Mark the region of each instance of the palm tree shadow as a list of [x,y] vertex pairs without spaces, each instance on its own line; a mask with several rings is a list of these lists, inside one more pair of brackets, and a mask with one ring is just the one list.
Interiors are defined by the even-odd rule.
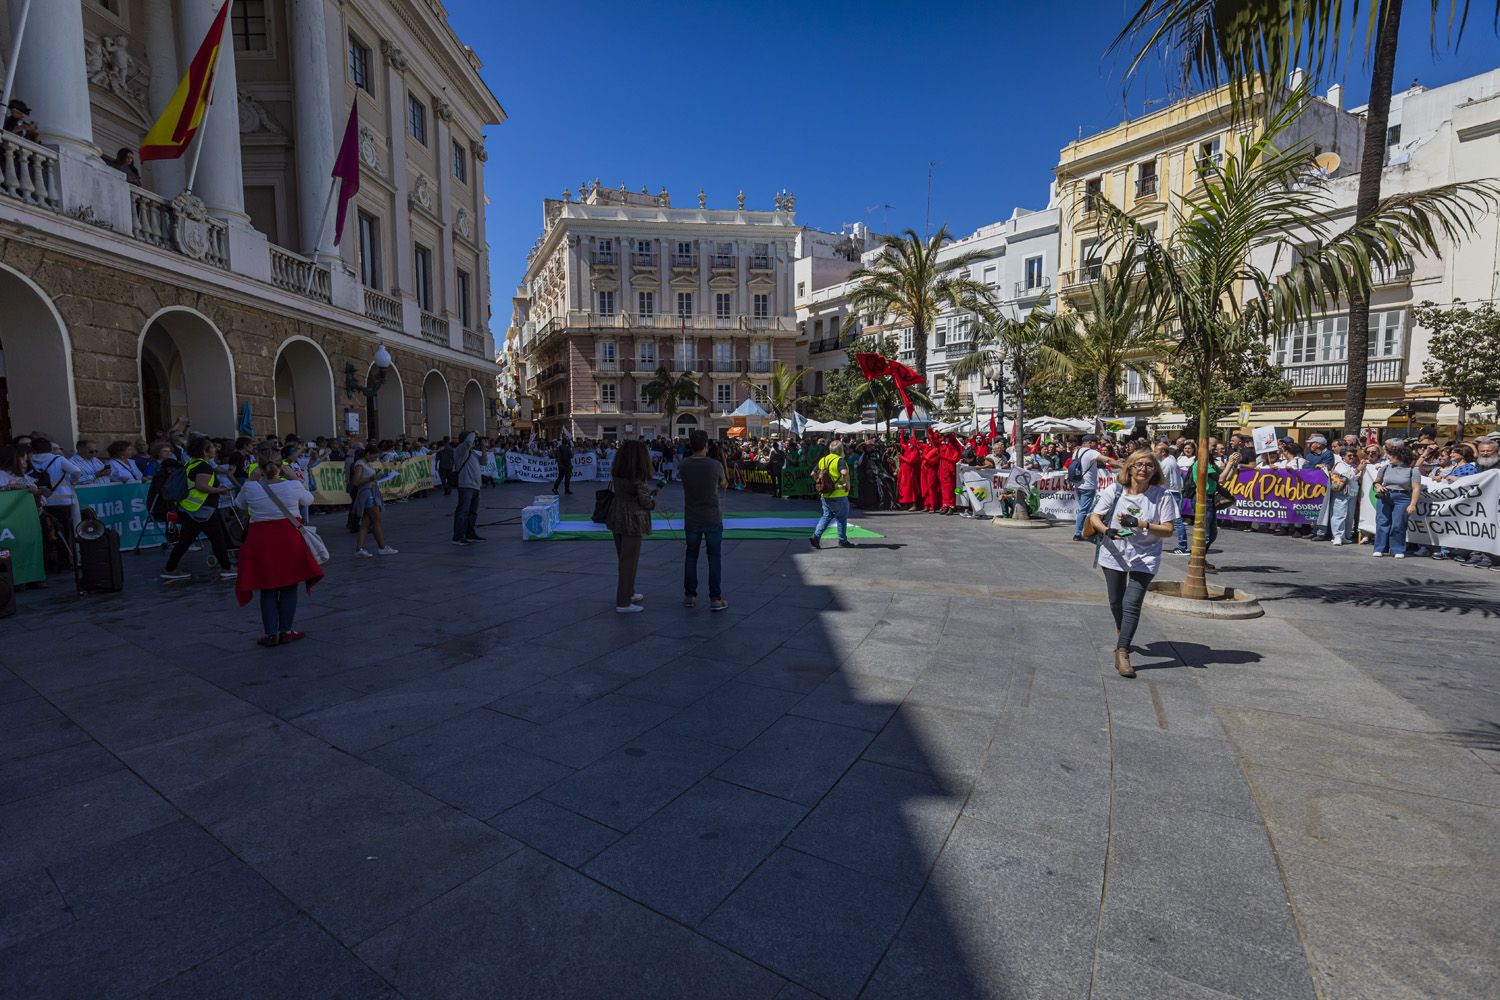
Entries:
[[1500,723],[1492,722],[1484,722],[1473,728],[1453,730],[1446,733],[1445,737],[1458,745],[1475,750],[1500,751]]
[[1368,581],[1352,581],[1330,584],[1296,584],[1267,581],[1266,586],[1284,588],[1281,594],[1260,597],[1262,601],[1307,600],[1365,608],[1435,611],[1440,613],[1477,614],[1485,618],[1500,618],[1500,596],[1478,596],[1477,591],[1495,592],[1478,581],[1439,580],[1408,577],[1404,579],[1385,578]]

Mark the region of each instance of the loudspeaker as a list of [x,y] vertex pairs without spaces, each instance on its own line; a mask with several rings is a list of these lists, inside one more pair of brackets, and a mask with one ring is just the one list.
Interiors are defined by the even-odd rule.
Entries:
[[98,530],[88,532],[88,538],[81,529],[77,536],[78,564],[78,585],[80,593],[93,592],[120,592],[124,583],[119,534],[113,529],[99,524]]
[[11,560],[8,554],[0,555],[0,618],[8,617],[17,613],[17,607]]

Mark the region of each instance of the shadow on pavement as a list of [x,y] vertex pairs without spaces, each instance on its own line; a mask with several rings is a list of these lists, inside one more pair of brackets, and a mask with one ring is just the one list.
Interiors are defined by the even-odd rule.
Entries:
[[1134,663],[1135,670],[1169,669],[1181,666],[1203,669],[1213,666],[1240,665],[1260,662],[1263,658],[1261,654],[1252,651],[1218,648],[1197,643],[1177,641],[1157,641],[1137,649],[1143,655],[1165,658],[1155,662]]
[[1265,586],[1285,588],[1281,594],[1260,594],[1260,601],[1307,600],[1365,608],[1432,611],[1462,615],[1477,614],[1485,618],[1500,617],[1500,597],[1495,597],[1496,589],[1486,581],[1455,581],[1408,577],[1319,585],[1283,584],[1268,580]]

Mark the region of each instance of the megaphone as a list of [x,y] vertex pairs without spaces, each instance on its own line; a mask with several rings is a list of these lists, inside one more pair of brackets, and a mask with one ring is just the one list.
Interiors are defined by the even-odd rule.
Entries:
[[98,518],[97,512],[91,507],[85,507],[80,516],[80,521],[75,530],[76,537],[85,541],[92,541],[103,537],[106,531],[106,527]]

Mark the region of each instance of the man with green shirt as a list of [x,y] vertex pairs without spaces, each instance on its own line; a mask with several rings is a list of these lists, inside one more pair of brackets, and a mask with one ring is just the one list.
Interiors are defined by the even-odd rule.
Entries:
[[835,440],[829,447],[829,453],[818,460],[814,473],[814,480],[818,479],[819,470],[827,477],[829,489],[820,492],[821,516],[809,541],[813,548],[820,548],[820,538],[832,520],[837,522],[838,540],[839,547],[853,547],[847,537],[847,526],[849,511],[850,476],[848,464],[844,457],[845,447],[843,441]]

